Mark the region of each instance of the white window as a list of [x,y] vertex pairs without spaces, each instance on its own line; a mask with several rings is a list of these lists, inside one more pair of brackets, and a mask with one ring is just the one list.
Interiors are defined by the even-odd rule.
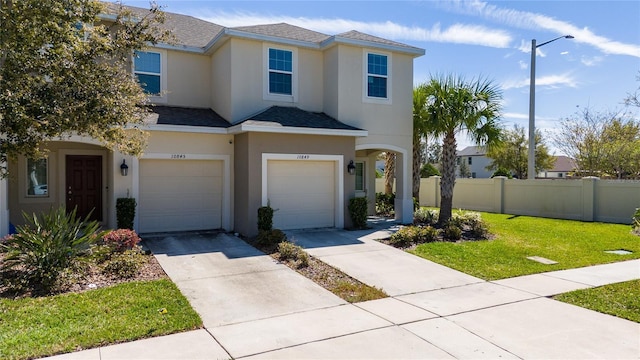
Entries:
[[355,190],[358,191],[365,191],[365,180],[364,163],[362,162],[355,162]]
[[363,97],[365,102],[382,103],[391,103],[391,55],[383,52],[374,52],[364,51],[364,61],[363,65],[364,69],[364,84],[363,88],[364,92]]
[[468,157],[468,165],[472,165],[472,157]]
[[47,157],[42,159],[27,159],[27,172],[26,176],[27,182],[27,197],[49,197],[48,188],[48,161]]
[[264,74],[264,99],[267,100],[293,102],[297,101],[297,51],[293,48],[278,46],[272,46],[264,45]]
[[152,101],[164,100],[164,96],[166,89],[166,81],[165,66],[166,53],[163,51],[135,51],[134,58],[134,73],[144,92],[150,96]]

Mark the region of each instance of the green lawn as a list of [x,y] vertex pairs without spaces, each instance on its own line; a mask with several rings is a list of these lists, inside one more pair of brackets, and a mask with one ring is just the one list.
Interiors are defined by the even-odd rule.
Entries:
[[[640,237],[630,233],[631,225],[596,223],[488,213],[482,213],[482,217],[488,225],[491,233],[495,235],[495,239],[488,241],[463,242],[457,243],[437,242],[420,245],[411,253],[486,280],[493,280],[549,271],[607,263],[640,258]],[[538,256],[557,261],[556,265],[546,265],[527,259],[528,256]],[[603,251],[623,249],[634,252],[628,255],[607,254]]]
[[[49,297],[35,298],[25,298],[16,300],[0,299],[0,359],[24,359],[51,355],[133,340],[200,328],[203,322],[171,280],[163,279],[154,281],[127,283],[77,294],[67,294]],[[166,314],[161,313],[160,309],[166,309]]]
[[575,291],[555,296],[555,299],[572,304],[593,310],[623,318],[640,323],[640,279],[632,281],[602,286],[600,287]]

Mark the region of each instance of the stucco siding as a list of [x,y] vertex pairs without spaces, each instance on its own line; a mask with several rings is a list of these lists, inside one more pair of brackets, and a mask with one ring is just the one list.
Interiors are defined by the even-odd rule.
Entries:
[[212,55],[211,62],[211,82],[213,85],[211,93],[212,97],[211,101],[212,107],[218,114],[229,121],[232,119],[231,97],[232,93],[232,88],[231,71],[232,67],[231,56],[231,49],[230,42],[226,42]]
[[207,108],[211,107],[211,82],[201,80],[211,78],[211,73],[210,60],[209,56],[173,51],[167,51],[167,105],[202,108]]

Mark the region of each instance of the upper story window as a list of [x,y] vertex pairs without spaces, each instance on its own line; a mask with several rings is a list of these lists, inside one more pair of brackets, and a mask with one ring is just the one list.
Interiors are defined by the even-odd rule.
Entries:
[[364,50],[364,93],[363,99],[365,102],[391,104],[391,54],[380,52],[369,52]]
[[468,157],[468,165],[472,165],[472,161],[473,163],[472,158],[472,157]]
[[161,96],[162,84],[161,79],[162,77],[161,54],[156,52],[135,51],[134,68],[134,72],[145,93],[154,96]]
[[279,94],[292,95],[292,80],[293,70],[292,51],[284,50],[269,48],[269,93]]
[[387,83],[388,71],[387,56],[383,55],[369,53],[367,56],[367,97],[387,98]]
[[297,52],[295,48],[279,47],[264,45],[264,52],[265,73],[264,82],[264,100],[295,102],[297,97]]

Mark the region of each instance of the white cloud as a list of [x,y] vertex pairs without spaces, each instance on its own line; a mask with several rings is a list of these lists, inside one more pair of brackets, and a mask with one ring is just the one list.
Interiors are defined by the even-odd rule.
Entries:
[[[549,88],[555,88],[566,87],[577,88],[578,84],[577,80],[569,73],[563,74],[558,74],[539,77],[536,77],[536,86],[543,86]],[[505,81],[501,84],[501,88],[505,90],[523,88],[530,86],[530,81],[528,77],[524,79],[510,79]]]
[[569,34],[575,37],[572,41],[590,45],[607,54],[626,55],[640,57],[640,45],[623,43],[596,34],[586,27],[579,27],[565,21],[555,19],[545,15],[535,13],[504,8],[478,0],[468,1],[457,0],[452,2],[448,2],[443,6],[457,11],[473,15],[479,15],[515,27],[529,29],[542,29],[551,31],[560,35],[564,35]]
[[354,30],[399,41],[425,41],[477,45],[498,48],[507,48],[512,40],[511,34],[503,30],[487,28],[483,26],[464,24],[454,24],[444,28],[438,23],[429,28],[415,26],[411,27],[389,21],[383,22],[365,22],[336,18],[332,19],[282,16],[276,16],[242,12],[236,13],[207,11],[207,13],[195,15],[205,20],[230,27],[277,23],[284,22],[331,35]]
[[521,60],[518,61],[520,69],[522,69],[523,70],[528,68],[529,66],[529,64]]
[[586,66],[595,66],[602,62],[605,59],[601,56],[596,56],[590,57],[586,56],[582,56],[581,61],[582,64]]

